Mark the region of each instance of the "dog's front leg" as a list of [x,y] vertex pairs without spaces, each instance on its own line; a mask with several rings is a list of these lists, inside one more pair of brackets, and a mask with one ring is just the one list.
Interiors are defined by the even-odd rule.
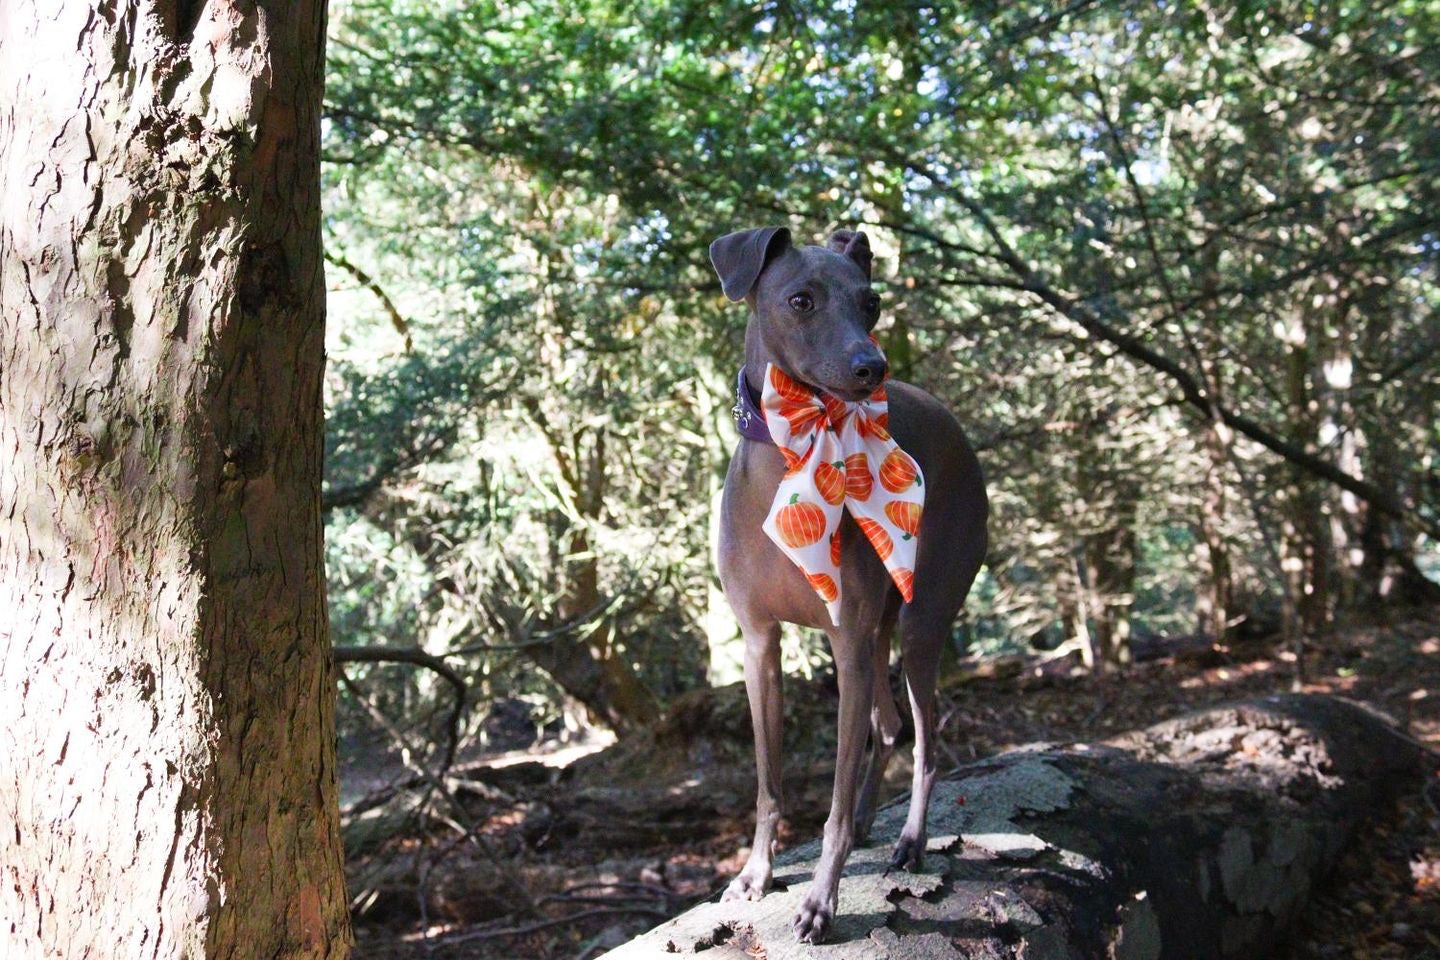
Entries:
[[869,728],[874,670],[871,641],[831,634],[831,642],[837,675],[839,697],[837,758],[831,808],[824,830],[821,856],[810,888],[792,922],[797,938],[803,942],[818,943],[824,939],[836,912],[839,880],[853,843],[855,802],[862,757]]
[[755,836],[747,863],[723,894],[722,900],[760,900],[770,887],[772,880],[772,859],[782,807],[783,703],[779,623],[771,623],[760,627],[742,627],[745,643],[744,667],[745,681],[754,735],[758,787],[757,792]]

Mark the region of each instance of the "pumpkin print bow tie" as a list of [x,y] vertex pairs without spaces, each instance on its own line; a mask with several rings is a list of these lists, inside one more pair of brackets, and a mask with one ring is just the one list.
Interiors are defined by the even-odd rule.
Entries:
[[839,523],[846,508],[877,552],[906,603],[911,600],[918,529],[924,500],[923,479],[917,463],[894,442],[888,431],[888,402],[883,384],[863,401],[847,402],[807,388],[770,363],[767,368],[761,403],[769,430],[788,466],[762,529],[797,564],[826,605],[833,622],[838,625],[841,599]]

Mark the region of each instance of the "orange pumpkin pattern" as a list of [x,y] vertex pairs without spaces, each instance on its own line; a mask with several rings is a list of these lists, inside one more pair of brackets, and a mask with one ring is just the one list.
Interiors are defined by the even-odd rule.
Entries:
[[814,473],[815,484],[822,498],[829,504],[838,505],[842,503],[846,496],[846,474],[842,471],[844,467],[844,461],[837,461],[833,463],[817,463]]
[[781,397],[796,403],[809,404],[815,400],[813,393],[790,377],[783,371],[772,364],[767,369],[767,382]]
[[918,464],[895,444],[888,430],[888,400],[883,385],[862,401],[848,402],[808,389],[772,365],[767,371],[761,405],[772,437],[785,457],[788,470],[780,482],[763,530],[796,565],[839,624],[842,599],[839,570],[843,550],[838,526],[848,510],[908,603],[911,597],[919,520],[923,503],[923,476]]
[[794,451],[784,447],[779,447],[780,451],[786,460],[787,466],[786,476],[792,475],[804,469],[814,451],[813,446],[802,455],[797,455]]
[[857,517],[856,521],[861,530],[875,549],[882,562],[888,560],[893,553],[894,546],[893,539],[883,525],[876,521],[867,517]]
[[824,535],[826,527],[826,519],[825,514],[818,505],[810,502],[801,502],[798,493],[791,496],[790,502],[780,509],[776,517],[776,526],[785,545],[795,548],[807,546],[818,542]]
[[918,470],[912,458],[902,450],[897,448],[890,452],[882,463],[878,476],[883,487],[890,492],[897,493],[904,492],[919,481]]
[[862,438],[873,438],[883,442],[892,441],[886,423],[877,418],[865,418],[857,421],[857,428]]
[[899,500],[890,502],[885,505],[885,514],[904,534],[907,540],[917,535],[919,530],[919,523],[922,510],[921,504]]
[[803,433],[810,424],[820,420],[824,417],[824,408],[818,408],[813,404],[803,404],[785,403],[780,406],[778,413],[790,424],[790,433],[795,434]]
[[873,479],[867,455],[861,452],[849,455],[844,462],[846,472],[845,495],[858,501],[869,500],[873,486]]
[[827,574],[807,574],[807,580],[825,602],[829,603],[837,599],[839,594],[839,589],[835,580]]
[[907,568],[899,568],[890,571],[893,580],[900,592],[903,600],[907,603],[911,602],[913,598],[914,575],[912,570]]

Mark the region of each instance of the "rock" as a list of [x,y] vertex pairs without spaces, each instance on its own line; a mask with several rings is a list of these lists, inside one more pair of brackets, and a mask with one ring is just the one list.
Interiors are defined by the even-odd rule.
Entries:
[[936,786],[930,810],[928,855],[922,872],[915,875],[883,872],[906,811],[892,804],[877,815],[871,845],[854,850],[840,888],[840,910],[827,944],[799,946],[790,930],[790,917],[809,884],[819,850],[818,840],[787,851],[776,861],[777,890],[759,902],[705,903],[606,955],[606,960],[645,960],[704,953],[713,958],[766,956],[768,960],[995,958],[1011,960],[1133,960],[1240,960],[1269,957],[1311,891],[1336,861],[1352,831],[1425,770],[1424,754],[1384,719],[1354,704],[1323,696],[1279,696],[1199,712],[1103,743],[1016,751],[963,767]]

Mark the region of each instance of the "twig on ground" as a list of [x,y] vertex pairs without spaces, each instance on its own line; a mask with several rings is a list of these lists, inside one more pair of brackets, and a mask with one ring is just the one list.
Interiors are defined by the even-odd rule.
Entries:
[[442,778],[411,758],[418,754],[409,740],[359,688],[353,681],[341,674],[340,682],[356,699],[377,724],[383,728],[401,749],[402,760],[411,771],[424,778],[429,788],[445,799],[453,814],[453,819],[441,817],[447,824],[470,840],[474,847],[498,870],[504,875],[511,889],[521,902],[521,910],[524,915],[534,915],[536,911],[535,899],[512,866],[502,861],[475,826],[464,809]]
[[576,922],[598,916],[643,914],[667,920],[671,913],[651,906],[635,906],[608,907],[585,910],[559,917],[550,918],[511,928],[474,930],[437,938],[437,943],[446,946],[475,942],[480,940],[528,934],[557,925]]
[[334,655],[337,663],[357,662],[374,663],[404,663],[422,667],[436,673],[450,684],[454,692],[454,699],[447,726],[449,740],[438,771],[438,777],[443,778],[453,764],[458,746],[460,721],[464,710],[468,686],[458,672],[439,657],[431,655],[417,648],[376,645],[372,646],[335,646]]

